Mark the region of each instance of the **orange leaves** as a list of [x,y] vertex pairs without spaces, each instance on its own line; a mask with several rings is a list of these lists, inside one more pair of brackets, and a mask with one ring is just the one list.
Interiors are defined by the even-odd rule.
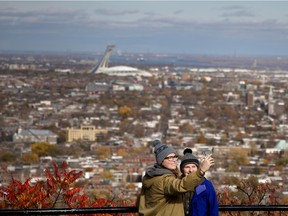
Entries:
[[120,116],[124,119],[129,118],[127,117],[131,116],[132,112],[132,109],[129,107],[124,105],[124,106],[119,107],[119,108],[118,112]]

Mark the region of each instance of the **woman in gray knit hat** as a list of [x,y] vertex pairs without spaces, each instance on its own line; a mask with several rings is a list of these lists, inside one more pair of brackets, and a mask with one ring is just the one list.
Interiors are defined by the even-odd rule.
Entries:
[[142,187],[140,197],[139,195],[137,205],[139,212],[139,216],[180,216],[184,215],[184,209],[182,195],[186,192],[191,191],[204,180],[204,174],[214,163],[214,159],[210,156],[206,157],[200,165],[198,171],[190,174],[180,179],[180,172],[177,167],[178,157],[173,147],[163,144],[158,140],[153,142],[156,163],[152,166],[148,167],[142,181]]
[[[218,205],[217,196],[214,188],[211,182],[204,177],[201,183],[196,187],[194,191],[189,191],[184,194],[183,197],[184,208],[185,212],[185,216],[218,216]],[[197,170],[201,169],[199,161],[197,157],[192,154],[192,149],[186,148],[183,153],[184,155],[181,161],[180,168],[183,177],[191,174],[197,172]]]

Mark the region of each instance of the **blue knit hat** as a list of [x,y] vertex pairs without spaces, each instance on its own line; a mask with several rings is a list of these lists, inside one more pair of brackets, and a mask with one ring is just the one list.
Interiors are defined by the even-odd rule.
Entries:
[[165,144],[161,144],[161,142],[160,140],[156,140],[154,141],[153,142],[154,151],[155,155],[156,161],[158,165],[161,165],[163,161],[169,154],[174,153],[176,154],[176,151],[173,149],[174,148]]

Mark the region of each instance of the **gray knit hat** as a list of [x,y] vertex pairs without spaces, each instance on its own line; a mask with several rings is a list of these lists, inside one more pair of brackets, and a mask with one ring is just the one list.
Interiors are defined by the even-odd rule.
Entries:
[[160,140],[156,140],[154,141],[153,142],[154,151],[155,155],[156,161],[158,165],[161,165],[166,156],[172,153],[175,153],[176,155],[176,151],[173,149],[174,148],[165,144],[161,144],[161,142]]
[[183,169],[186,164],[191,163],[195,164],[199,169],[199,163],[200,165],[198,158],[192,154],[192,150],[190,148],[186,148],[183,152],[184,155],[181,161],[180,167],[180,171],[183,173]]

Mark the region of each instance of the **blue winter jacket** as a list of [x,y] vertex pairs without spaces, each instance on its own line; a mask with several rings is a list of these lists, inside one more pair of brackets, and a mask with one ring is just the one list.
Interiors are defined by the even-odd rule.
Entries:
[[199,186],[197,186],[193,196],[190,202],[189,208],[190,212],[190,216],[217,216],[219,215],[218,210],[218,205],[217,196],[214,188],[212,184],[209,180],[205,179]]

